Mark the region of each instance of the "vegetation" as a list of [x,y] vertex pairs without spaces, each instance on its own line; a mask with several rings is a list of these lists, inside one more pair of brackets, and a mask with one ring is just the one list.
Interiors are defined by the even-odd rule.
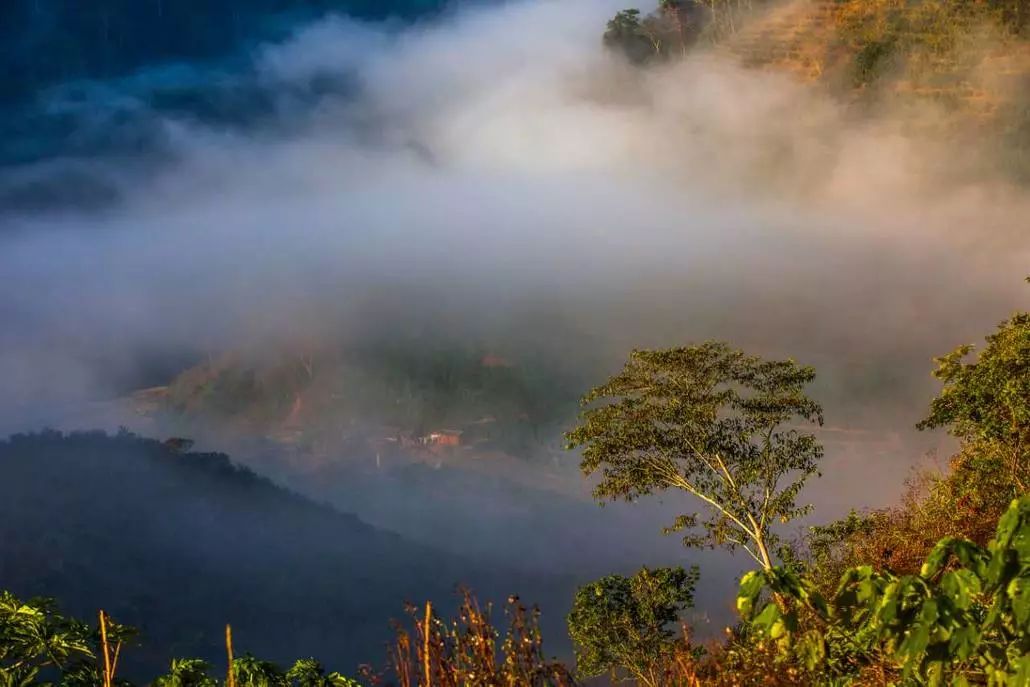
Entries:
[[1000,325],[998,331],[987,338],[987,345],[976,362],[963,362],[975,348],[971,345],[961,346],[939,359],[935,376],[945,384],[941,395],[932,402],[929,415],[919,426],[925,428],[945,427],[963,443],[964,449],[972,454],[995,456],[1007,465],[1011,494],[1015,496],[1030,489],[1030,395],[1030,313],[1019,313]]
[[140,630],[148,650],[130,652],[121,659],[123,675],[151,675],[174,655],[194,656],[215,663],[223,653],[222,624],[231,620],[239,638],[255,653],[281,663],[299,655],[328,655],[347,668],[382,654],[384,620],[406,598],[449,595],[458,579],[491,593],[493,576],[441,552],[422,548],[359,520],[286,491],[219,454],[179,452],[160,442],[123,434],[46,432],[12,437],[0,443],[0,484],[18,486],[0,498],[0,586],[21,597],[44,595],[56,598],[73,616],[94,618],[99,607]]
[[[424,610],[408,607],[414,630],[398,625],[389,670],[377,675],[370,667],[363,671],[368,682],[376,685],[388,680],[399,687],[430,685],[442,687],[493,687],[500,685],[535,687],[570,687],[575,683],[563,664],[544,658],[537,609],[527,610],[516,597],[509,598],[505,613],[509,623],[503,638],[491,623],[489,607],[482,609],[476,599],[465,591],[457,619],[449,622],[439,617],[428,602]],[[63,687],[85,687],[95,685],[132,687],[131,683],[118,676],[118,661],[124,641],[133,636],[134,630],[115,624],[101,611],[97,629],[59,614],[50,600],[38,599],[23,603],[7,592],[0,592],[0,685],[7,687],[59,684]],[[316,659],[299,659],[287,669],[249,655],[234,658],[231,629],[226,627],[227,668],[224,681],[212,673],[211,663],[198,659],[173,659],[168,672],[148,682],[155,687],[314,687],[361,687],[360,682],[336,672],[329,673]]]
[[[396,640],[391,650],[391,670],[397,687],[493,687],[503,685],[534,687],[571,687],[574,683],[572,676],[562,663],[547,658],[543,652],[538,609],[527,610],[516,596],[510,597],[505,608],[507,627],[503,635],[491,622],[491,608],[483,608],[469,592],[465,591],[457,619],[448,623],[440,618],[428,602],[424,609],[408,606],[412,629],[398,625]],[[381,682],[383,676],[370,676],[375,683]]]
[[[827,680],[858,675],[871,665],[907,684],[951,685],[1026,685],[1030,679],[1030,495],[1014,502],[999,522],[996,534],[986,550],[963,538],[944,537],[930,553],[918,574],[898,576],[864,565],[845,571],[832,598],[826,599],[811,581],[783,568],[749,573],[742,581],[737,602],[743,616],[760,635],[776,642],[784,654],[802,662],[810,672]],[[759,610],[758,595],[766,587],[776,594],[796,602],[792,605],[769,603]]]
[[636,7],[620,11],[608,24],[602,40],[605,46],[628,59],[631,63],[640,65],[664,61],[684,54],[696,46],[717,44],[734,36],[752,14],[770,4],[767,0],[660,0],[655,11],[644,16]]
[[668,531],[686,531],[685,545],[740,547],[765,569],[773,568],[777,536],[772,529],[774,522],[786,523],[808,512],[807,506],[797,506],[798,493],[815,470],[823,451],[813,434],[794,428],[793,423],[822,423],[822,409],[803,392],[814,377],[814,370],[791,361],[766,361],[714,341],[696,346],[662,351],[635,351],[621,373],[585,395],[582,423],[568,434],[569,449],[583,447],[581,468],[586,476],[600,470],[602,478],[594,493],[599,499],[632,499],[673,488],[694,497],[706,511],[704,517],[697,513],[682,515]]
[[589,678],[607,673],[615,680],[624,675],[648,687],[659,687],[666,684],[679,656],[679,638],[671,627],[682,621],[682,613],[693,605],[694,588],[698,575],[697,569],[661,568],[652,571],[645,567],[631,577],[612,575],[580,588],[577,592],[568,618],[569,634],[576,646],[576,665],[580,677]]
[[[0,685],[8,687],[58,683],[64,687],[84,687],[96,685],[131,687],[127,681],[117,676],[122,647],[134,634],[134,630],[114,623],[101,610],[97,627],[60,615],[51,601],[39,598],[23,603],[8,592],[0,592]],[[231,659],[231,642],[228,646],[231,671],[225,683],[244,687],[360,687],[358,683],[337,673],[329,673],[314,659],[297,660],[288,670],[282,670],[274,664],[248,656]],[[155,678],[151,684],[155,687],[215,687],[220,683],[209,675],[211,667],[207,662],[197,659],[174,659],[167,674]]]
[[534,456],[544,439],[557,433],[583,384],[576,375],[528,351],[509,357],[483,346],[421,338],[400,337],[355,345],[344,350],[248,359],[245,353],[223,356],[182,373],[170,386],[162,407],[167,419],[182,426],[186,432],[200,422],[214,422],[221,428],[241,427],[272,435],[285,426],[300,433],[302,446],[339,446],[348,439],[358,439],[362,428],[376,440],[396,433],[418,437],[443,428],[465,430],[465,440],[520,456]]
[[1030,22],[1030,3],[1025,0],[930,2],[905,3],[894,0],[877,0],[871,2],[853,0],[840,3],[835,20],[838,41],[854,55],[854,74],[857,84],[868,84],[891,70],[898,70],[904,62],[917,69],[927,69],[947,58],[966,40],[975,40],[984,27],[994,27],[1004,35],[1013,38],[1024,36]]

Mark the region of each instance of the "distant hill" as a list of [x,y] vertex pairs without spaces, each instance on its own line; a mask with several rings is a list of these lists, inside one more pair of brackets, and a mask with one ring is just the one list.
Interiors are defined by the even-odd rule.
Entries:
[[297,346],[293,353],[251,355],[238,351],[211,358],[178,374],[166,388],[151,389],[136,395],[137,411],[159,418],[166,429],[193,436],[207,427],[248,437],[262,436],[316,454],[384,455],[419,447],[432,433],[447,430],[459,432],[461,448],[484,452],[501,452],[521,457],[540,457],[555,450],[564,424],[576,414],[578,395],[587,383],[582,370],[560,358],[525,350],[498,351],[476,343],[401,337],[349,345]]
[[[183,452],[189,444],[163,443],[128,434],[48,432],[15,436],[0,444],[0,483],[6,486],[0,504],[0,586],[23,596],[56,596],[68,612],[90,618],[101,606],[119,620],[141,628],[147,649],[126,652],[126,668],[154,670],[174,656],[221,657],[222,624],[232,622],[240,649],[283,661],[312,653],[344,671],[381,656],[391,618],[400,617],[405,600],[452,599],[456,583],[465,582],[493,596],[521,591],[527,599],[548,584],[500,571],[484,575],[456,557],[428,549],[282,489],[222,455]],[[566,598],[569,590],[554,589],[556,599]]]

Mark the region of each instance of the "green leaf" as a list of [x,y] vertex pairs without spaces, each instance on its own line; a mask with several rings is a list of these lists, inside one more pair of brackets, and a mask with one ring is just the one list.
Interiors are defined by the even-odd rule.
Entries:
[[1025,628],[1030,627],[1030,577],[1026,576],[1013,578],[1009,583],[1006,592],[1011,604],[1012,610],[1017,626]]
[[743,619],[749,619],[753,613],[756,602],[766,584],[767,579],[763,571],[756,570],[745,574],[740,583],[736,601],[737,610]]

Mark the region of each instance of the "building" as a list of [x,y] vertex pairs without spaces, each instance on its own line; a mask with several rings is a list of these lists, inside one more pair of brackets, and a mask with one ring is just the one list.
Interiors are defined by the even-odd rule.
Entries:
[[459,430],[442,429],[430,433],[421,439],[421,443],[426,446],[433,447],[457,447],[461,445],[461,439],[463,432]]

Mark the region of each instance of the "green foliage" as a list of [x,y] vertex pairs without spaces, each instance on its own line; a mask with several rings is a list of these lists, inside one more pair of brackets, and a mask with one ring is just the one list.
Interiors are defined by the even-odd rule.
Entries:
[[629,9],[618,12],[608,23],[603,38],[604,47],[621,54],[634,64],[640,65],[662,60],[685,52],[697,39],[702,26],[696,11],[700,4],[690,0],[660,0],[657,10],[645,16],[637,9]]
[[288,681],[297,687],[359,687],[359,683],[352,679],[348,678],[337,672],[327,674],[323,666],[314,659],[299,659],[286,674]]
[[217,687],[218,682],[207,674],[211,666],[206,662],[198,659],[173,659],[169,673],[154,679],[153,687]]
[[[94,687],[103,682],[97,658],[101,653],[98,631],[77,620],[60,615],[49,600],[37,599],[23,603],[7,591],[0,591],[0,687],[23,687],[58,684],[62,687]],[[313,659],[300,659],[285,673],[273,664],[248,655],[234,660],[233,673],[237,687],[360,687],[359,683],[336,672],[327,674],[322,665]],[[157,677],[150,683],[155,687],[216,687],[221,683],[209,675],[210,664],[200,659],[174,659],[167,674]],[[134,629],[114,623],[107,619],[107,637],[112,646],[117,646],[116,657],[126,640],[136,635]],[[132,687],[126,680],[115,679],[117,686]]]
[[603,36],[603,43],[608,48],[619,52],[631,62],[637,64],[642,64],[654,58],[657,54],[657,50],[652,42],[647,36],[641,23],[640,10],[636,9],[629,9],[618,12],[613,19],[608,22],[606,31]]
[[[85,623],[59,614],[50,599],[33,599],[25,603],[6,591],[0,590],[0,686],[5,687],[53,684],[50,678],[59,678],[58,682],[64,687],[93,687],[101,682],[101,672],[96,656],[101,655],[100,632]],[[115,662],[123,644],[136,635],[134,628],[118,624],[107,618],[106,629]],[[116,680],[113,684],[124,685],[124,681]]]
[[630,577],[611,575],[580,588],[577,592],[568,618],[569,634],[575,644],[577,669],[580,677],[591,677],[607,673],[614,677],[623,671],[643,685],[659,685],[662,669],[676,650],[677,638],[673,628],[685,610],[693,606],[694,589],[698,576],[697,569],[663,568],[651,570],[645,567]]
[[36,600],[26,603],[19,600],[6,591],[0,591],[0,686],[9,687],[37,684],[37,678],[43,670],[60,671],[76,666],[80,661],[92,660],[94,654],[91,648],[91,631],[85,624],[61,616],[55,612],[52,602],[45,600]]
[[[942,539],[927,558],[918,575],[897,576],[865,566],[854,567],[843,575],[833,599],[829,603],[809,580],[782,569],[751,572],[742,580],[737,602],[740,613],[762,637],[775,641],[783,652],[800,658],[810,669],[839,674],[854,673],[870,663],[884,660],[897,669],[904,684],[923,685],[964,684],[1025,685],[1030,674],[1030,495],[1014,501],[999,522],[994,539],[986,549],[968,541],[955,538]],[[765,589],[778,596],[777,603],[759,603]]]
[[922,429],[944,427],[966,444],[989,448],[1008,454],[1013,487],[1018,495],[1030,488],[1030,374],[1030,313],[1020,312],[998,326],[998,331],[987,337],[987,344],[975,362],[965,362],[974,346],[965,345],[938,359],[935,376],[945,384],[942,392],[932,403],[928,417],[918,426]]
[[[77,610],[104,608],[114,616],[145,626],[148,652],[131,652],[129,666],[150,675],[165,671],[172,656],[198,657],[222,668],[222,624],[228,619],[257,655],[283,660],[297,656],[329,656],[342,667],[354,666],[381,651],[388,629],[387,619],[414,587],[431,597],[450,594],[454,580],[480,581],[488,574],[465,561],[427,550],[371,527],[357,518],[291,493],[218,453],[176,452],[160,442],[123,434],[45,432],[0,440],[0,484],[15,485],[0,501],[0,585],[19,595],[46,594]],[[268,618],[290,618],[290,632],[284,632]],[[287,576],[277,561],[290,561]]]
[[235,683],[238,687],[361,687],[358,682],[337,672],[327,674],[325,668],[315,659],[299,659],[294,665],[284,672],[274,664],[249,655],[233,660],[233,672]]
[[634,351],[622,372],[584,396],[581,424],[567,434],[568,449],[583,448],[581,467],[585,475],[600,471],[603,476],[594,493],[597,498],[630,500],[674,487],[700,500],[708,516],[682,515],[669,531],[686,531],[685,545],[741,547],[766,568],[771,568],[776,536],[771,529],[774,522],[788,523],[809,510],[796,504],[798,494],[808,478],[815,473],[823,451],[815,436],[792,426],[801,422],[822,422],[821,407],[805,395],[805,387],[815,378],[814,370],[791,361],[769,361],[746,354],[718,341],[684,348]]

